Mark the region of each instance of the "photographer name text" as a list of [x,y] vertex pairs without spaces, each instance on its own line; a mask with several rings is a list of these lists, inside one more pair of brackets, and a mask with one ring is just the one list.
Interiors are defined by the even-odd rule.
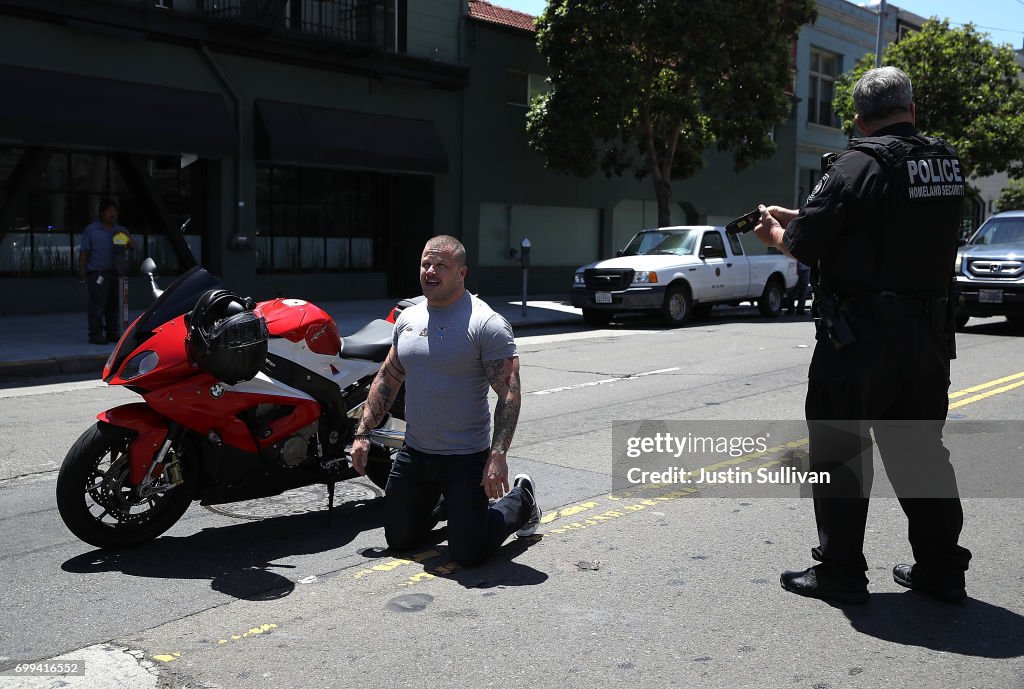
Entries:
[[762,466],[754,471],[731,468],[724,470],[708,470],[702,467],[695,472],[688,472],[684,467],[670,467],[660,471],[646,471],[638,467],[630,468],[626,475],[627,480],[633,484],[690,484],[697,485],[750,484],[829,484],[831,477],[828,472],[802,471],[789,466],[783,466],[773,470]]

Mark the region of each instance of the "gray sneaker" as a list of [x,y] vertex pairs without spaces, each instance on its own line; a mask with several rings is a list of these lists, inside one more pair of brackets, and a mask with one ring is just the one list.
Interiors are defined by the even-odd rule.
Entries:
[[518,538],[525,538],[533,535],[536,531],[540,523],[542,512],[536,499],[535,486],[533,479],[527,474],[521,473],[514,476],[513,487],[520,487],[523,493],[527,495],[530,502],[532,503],[530,515],[522,526],[515,534]]

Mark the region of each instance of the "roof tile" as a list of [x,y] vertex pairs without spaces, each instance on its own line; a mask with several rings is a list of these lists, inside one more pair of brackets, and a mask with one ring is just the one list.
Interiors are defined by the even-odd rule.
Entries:
[[535,17],[529,14],[501,7],[482,0],[468,0],[469,11],[467,15],[471,18],[486,22],[493,23],[531,32],[535,32]]

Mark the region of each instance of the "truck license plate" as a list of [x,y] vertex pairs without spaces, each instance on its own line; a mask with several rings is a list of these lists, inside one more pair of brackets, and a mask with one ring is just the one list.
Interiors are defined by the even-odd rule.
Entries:
[[600,304],[612,304],[612,296],[610,292],[596,292],[595,297],[595,303]]
[[979,303],[988,303],[999,304],[1003,303],[1003,290],[999,289],[979,289]]

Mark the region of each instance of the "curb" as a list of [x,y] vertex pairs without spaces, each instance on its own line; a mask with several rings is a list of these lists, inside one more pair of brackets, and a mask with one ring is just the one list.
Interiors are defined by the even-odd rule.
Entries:
[[[98,377],[102,372],[102,368],[110,355],[106,354],[74,355],[26,361],[0,362],[0,381],[7,382],[14,380],[47,377],[69,374],[77,374],[95,372]],[[582,323],[582,317],[570,315],[564,318],[543,321],[512,323],[513,329],[517,331],[534,328],[563,325],[577,325]]]
[[28,378],[46,377],[67,374],[74,374],[94,372],[100,374],[109,354],[103,355],[79,355],[38,360],[10,362],[0,362],[0,381],[7,381]]

